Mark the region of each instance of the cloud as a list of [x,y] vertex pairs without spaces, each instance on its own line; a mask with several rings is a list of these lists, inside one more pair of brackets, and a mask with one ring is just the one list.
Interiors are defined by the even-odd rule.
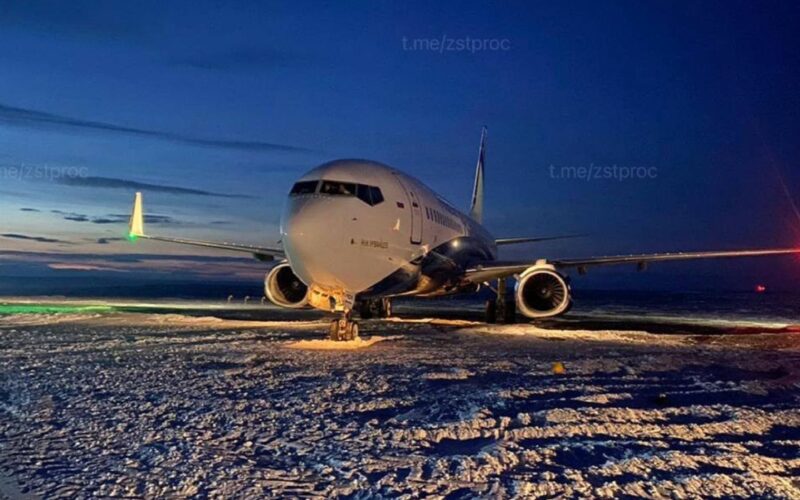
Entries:
[[215,53],[199,54],[174,59],[170,62],[176,65],[198,69],[227,72],[241,70],[274,68],[287,66],[296,61],[297,57],[291,57],[287,54],[274,49],[258,47],[240,47],[229,50]]
[[[109,214],[108,216],[102,217],[94,217],[89,221],[95,224],[104,224],[129,223],[129,215],[115,214]],[[144,222],[148,224],[177,224],[178,222],[170,216],[148,214],[150,215],[144,215]]]
[[139,136],[181,143],[195,146],[252,151],[287,152],[308,152],[308,149],[288,145],[257,141],[232,140],[199,138],[176,133],[131,127],[115,124],[70,117],[36,110],[11,106],[0,103],[0,123],[14,126],[48,128],[66,131],[96,131],[115,134]]
[[26,207],[22,207],[24,208],[20,208],[20,211],[27,212],[41,212],[41,210],[34,208]]
[[[147,253],[115,253],[111,254],[99,253],[59,253],[47,251],[36,252],[32,251],[11,250],[0,253],[0,260],[28,259],[35,262],[70,261],[84,261],[88,259],[101,259],[123,263],[137,263],[162,260],[208,263],[216,262],[233,264],[238,263],[250,263],[263,270],[263,265],[249,255],[245,256],[226,255],[167,254]],[[134,245],[129,243],[125,245]]]
[[64,263],[57,262],[57,263],[46,264],[50,269],[59,270],[84,271],[99,271],[122,272],[129,272],[128,270],[92,264]]
[[70,244],[69,242],[61,240],[50,238],[20,234],[16,233],[4,233],[0,235],[0,237],[6,238],[32,241],[44,243],[55,243]]
[[252,196],[240,194],[229,194],[219,193],[196,189],[175,186],[154,184],[135,181],[124,179],[100,177],[63,177],[58,180],[59,183],[72,186],[114,189],[122,189],[161,192],[182,195],[189,195],[219,197],[228,198],[253,198]]
[[137,254],[62,253],[48,252],[5,251],[0,254],[0,263],[12,263],[36,265],[52,269],[67,271],[107,271],[145,273],[156,273],[173,276],[176,272],[183,276],[210,277],[221,279],[229,279],[233,277],[245,277],[253,283],[258,283],[263,279],[264,273],[263,264],[249,257],[186,255]]
[[[71,212],[67,212],[60,210],[51,210],[51,213],[57,214],[62,216],[64,220],[79,222],[90,222],[96,224],[107,224],[128,223],[129,219],[129,215],[123,214],[109,214],[102,216],[92,216]],[[149,224],[179,224],[177,220],[169,216],[153,214],[148,214],[144,216],[144,221]]]
[[62,215],[65,220],[80,222],[86,222],[90,220],[87,215],[71,212],[67,212],[59,210],[51,210],[51,213]]

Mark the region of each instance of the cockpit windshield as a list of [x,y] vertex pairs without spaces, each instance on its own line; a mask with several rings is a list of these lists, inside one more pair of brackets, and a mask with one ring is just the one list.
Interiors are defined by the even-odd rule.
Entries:
[[328,195],[347,196],[356,196],[356,184],[352,183],[333,181],[323,181],[320,191],[320,194]]
[[295,196],[308,194],[312,194],[316,192],[316,188],[320,181],[300,181],[295,184],[292,188],[290,192],[290,196]]
[[358,199],[371,206],[377,205],[383,202],[384,198],[379,187],[353,183],[328,180],[320,181],[317,180],[313,181],[301,181],[296,183],[290,191],[290,196],[308,195],[317,193],[317,187],[319,186],[318,195],[333,196],[358,197]]

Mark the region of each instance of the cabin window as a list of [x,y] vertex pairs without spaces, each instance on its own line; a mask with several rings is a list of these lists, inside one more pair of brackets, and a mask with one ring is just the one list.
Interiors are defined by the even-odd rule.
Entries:
[[319,181],[302,181],[295,183],[290,192],[290,196],[295,196],[302,195],[311,194],[315,193]]

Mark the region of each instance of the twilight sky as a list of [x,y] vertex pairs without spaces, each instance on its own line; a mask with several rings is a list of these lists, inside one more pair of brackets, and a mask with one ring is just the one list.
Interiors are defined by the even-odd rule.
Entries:
[[[521,247],[504,257],[578,256],[638,252],[797,245],[800,241],[800,219],[792,205],[800,202],[800,34],[800,5],[793,2],[363,2],[56,2],[11,0],[0,6],[0,276],[89,276],[124,279],[142,273],[203,279],[229,274],[258,280],[264,265],[244,259],[190,259],[193,249],[140,242],[135,245],[122,241],[134,190],[144,191],[150,231],[185,237],[274,245],[282,201],[294,179],[317,164],[340,157],[370,158],[407,170],[463,208],[468,202],[481,125],[489,126],[486,224],[498,237],[587,233],[586,239]],[[800,265],[796,258],[657,266],[645,276],[619,269],[599,272],[574,283],[586,287],[746,288],[761,281],[797,291]],[[570,178],[570,172],[615,166],[619,169],[648,168],[646,178]]]

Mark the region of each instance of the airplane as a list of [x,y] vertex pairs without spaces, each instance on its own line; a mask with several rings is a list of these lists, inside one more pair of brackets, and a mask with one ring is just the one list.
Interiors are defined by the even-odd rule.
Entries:
[[[697,259],[799,254],[800,248],[779,248],[724,251],[704,251],[594,257],[582,259],[537,259],[511,262],[498,260],[498,246],[572,237],[534,237],[494,238],[482,224],[484,205],[484,172],[487,132],[484,126],[481,136],[469,213],[463,213],[417,179],[389,166],[374,161],[355,159],[341,159],[322,164],[300,177],[290,190],[280,223],[280,247],[265,247],[223,242],[212,242],[151,235],[144,231],[142,193],[136,193],[129,228],[129,240],[145,239],[249,253],[261,261],[277,261],[264,277],[265,295],[272,303],[285,308],[313,308],[339,314],[339,318],[331,321],[328,336],[333,340],[352,340],[358,338],[359,324],[354,318],[355,312],[362,318],[391,316],[391,299],[397,297],[435,297],[452,294],[477,292],[483,284],[494,290],[496,298],[487,302],[487,321],[493,321],[500,301],[504,301],[505,279],[515,278],[514,300],[509,307],[534,320],[565,314],[572,305],[571,286],[565,271],[574,268],[581,275],[594,266],[633,264],[643,271],[649,263]],[[496,290],[488,284],[495,280],[499,282]]]

